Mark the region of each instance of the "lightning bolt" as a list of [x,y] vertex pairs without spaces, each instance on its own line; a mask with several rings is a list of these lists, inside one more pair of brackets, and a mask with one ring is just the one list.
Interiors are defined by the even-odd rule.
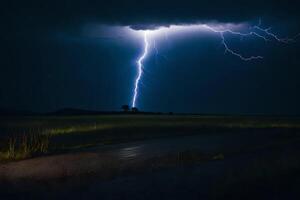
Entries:
[[138,58],[137,62],[138,74],[135,81],[134,95],[133,97],[132,106],[133,108],[136,107],[136,103],[138,92],[139,86],[139,82],[141,78],[143,71],[143,60],[147,57],[149,45],[148,38],[148,31],[144,31],[144,50],[142,55]]
[[[219,29],[209,25],[205,24],[200,25],[199,28],[205,29],[210,31],[213,33],[219,34],[221,41],[221,43],[225,50],[225,52],[237,57],[243,61],[250,61],[254,60],[263,59],[263,56],[257,55],[259,56],[247,56],[249,57],[244,56],[240,53],[230,48],[226,41],[225,36],[226,33],[239,37],[243,38],[244,37],[248,37],[252,36],[263,40],[267,42],[274,40],[281,43],[287,43],[294,42],[300,35],[300,33],[293,38],[281,38],[277,35],[275,33],[271,32],[271,28],[265,28],[267,29],[261,27],[261,21],[260,19],[258,25],[249,28],[249,32],[242,32],[236,31],[229,29]],[[132,103],[132,107],[136,107],[136,103],[138,95],[139,87],[139,83],[141,79],[143,72],[143,62],[147,56],[149,51],[149,41],[148,37],[150,33],[153,33],[158,30],[147,30],[143,31],[144,35],[144,46],[142,55],[137,59],[137,65],[138,73],[136,79],[135,78],[134,93]],[[158,55],[157,45],[154,43],[153,47],[156,52],[156,55]]]

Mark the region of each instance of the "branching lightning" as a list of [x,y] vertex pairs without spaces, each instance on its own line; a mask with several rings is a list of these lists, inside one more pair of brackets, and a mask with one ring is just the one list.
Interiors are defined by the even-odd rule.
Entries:
[[225,53],[228,52],[233,55],[239,57],[241,60],[246,61],[250,61],[256,59],[261,59],[264,57],[260,56],[255,56],[245,57],[239,53],[231,49],[226,42],[225,38],[224,33],[229,33],[233,35],[236,35],[241,37],[245,37],[253,35],[262,39],[266,41],[268,41],[269,40],[265,37],[257,33],[252,31],[248,33],[236,32],[228,29],[222,30],[218,30],[212,27],[207,25],[202,25],[206,28],[210,30],[215,33],[219,33],[221,38],[221,43],[224,47],[225,51]]
[[[245,56],[238,52],[230,48],[226,41],[225,34],[231,34],[231,35],[243,38],[244,37],[248,37],[252,36],[265,41],[266,42],[273,40],[282,43],[289,43],[294,41],[300,34],[297,35],[293,38],[281,38],[277,35],[275,33],[271,32],[271,28],[265,28],[267,29],[261,27],[261,20],[256,26],[250,27],[248,32],[242,32],[233,30],[229,28],[218,28],[212,25],[204,24],[197,25],[197,29],[198,28],[202,30],[207,30],[213,33],[219,34],[221,41],[221,43],[225,50],[225,52],[237,57],[243,61],[250,61],[254,60],[263,59],[263,56],[258,55],[254,56]],[[136,60],[138,73],[136,79],[135,78],[134,93],[132,103],[132,107],[136,107],[137,98],[138,98],[139,87],[139,83],[141,79],[143,72],[144,67],[143,62],[148,55],[150,45],[149,42],[149,37],[156,33],[160,31],[161,29],[154,30],[147,30],[143,31],[144,46],[142,55]],[[157,46],[154,39],[153,47],[156,53],[156,57],[158,55],[158,51]],[[188,26],[175,26],[183,29],[188,29],[191,27],[187,25]],[[163,27],[162,29],[167,30],[171,29],[172,26],[168,27]]]

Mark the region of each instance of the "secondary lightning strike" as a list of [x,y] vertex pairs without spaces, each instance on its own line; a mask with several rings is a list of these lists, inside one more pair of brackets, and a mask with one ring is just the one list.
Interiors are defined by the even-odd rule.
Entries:
[[157,64],[157,60],[159,56],[160,57],[164,59],[164,60],[168,60],[166,56],[162,54],[160,54],[156,45],[156,41],[154,40],[153,39],[152,46],[152,47],[155,51],[156,60],[156,64]]
[[[249,28],[252,31],[246,32],[247,33],[232,30],[227,28],[225,29],[215,28],[214,26],[210,26],[206,24],[198,25],[200,28],[208,30],[214,33],[219,34],[221,39],[221,43],[225,49],[225,53],[227,52],[234,56],[238,57],[243,61],[250,61],[264,58],[261,56],[252,56],[246,57],[234,50],[230,48],[226,41],[224,34],[226,33],[237,36],[242,37],[248,37],[253,36],[261,39],[267,42],[272,39],[282,43],[288,43],[292,42],[296,40],[296,38],[300,36],[300,33],[293,38],[281,38],[274,33],[271,32],[271,28],[265,29],[261,27],[261,21],[259,21],[258,25]],[[150,33],[155,33],[161,29],[156,29],[158,30],[143,31],[144,35],[144,47],[143,54],[138,58],[137,62],[138,74],[135,80],[134,94],[132,103],[132,107],[136,107],[136,103],[138,95],[139,83],[143,73],[143,60],[147,57],[149,49],[149,44],[148,37]],[[153,48],[155,49],[157,56],[158,52],[157,47],[154,42]],[[184,28],[188,29],[190,26],[178,26],[176,27]],[[171,29],[172,26],[168,27],[163,27],[163,29]]]
[[141,78],[143,71],[143,61],[146,57],[148,53],[149,44],[148,39],[147,37],[148,33],[146,30],[144,33],[144,51],[142,55],[139,58],[137,62],[138,74],[136,79],[135,82],[134,94],[132,103],[132,107],[136,107],[136,102],[138,91],[139,82]]

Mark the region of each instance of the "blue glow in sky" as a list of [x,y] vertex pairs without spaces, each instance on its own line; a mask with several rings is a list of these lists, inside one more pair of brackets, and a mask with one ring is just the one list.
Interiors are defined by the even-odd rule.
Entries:
[[132,107],[136,107],[139,94],[139,85],[142,78],[143,72],[146,66],[142,63],[148,56],[149,49],[154,49],[158,55],[158,53],[156,38],[164,36],[168,37],[169,34],[186,34],[190,32],[200,34],[204,32],[217,35],[220,39],[220,42],[224,49],[224,52],[239,59],[243,61],[248,62],[255,60],[263,59],[263,55],[252,55],[246,56],[241,53],[237,50],[232,49],[226,39],[226,34],[242,39],[246,37],[252,37],[258,40],[262,40],[265,42],[269,42],[273,41],[287,44],[295,41],[297,35],[293,38],[282,38],[277,34],[272,32],[270,28],[263,28],[261,25],[260,19],[258,25],[251,26],[246,23],[234,24],[228,23],[224,24],[220,23],[208,24],[181,25],[171,25],[163,27],[154,27],[148,30],[139,30],[129,29],[143,36],[143,51],[137,59],[136,63],[137,67],[137,75],[135,79],[134,88],[134,93],[132,99]]

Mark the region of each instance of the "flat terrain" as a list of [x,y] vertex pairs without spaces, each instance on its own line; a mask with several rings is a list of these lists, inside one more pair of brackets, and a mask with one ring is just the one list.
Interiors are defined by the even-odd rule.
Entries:
[[[3,117],[0,121],[0,144],[2,156],[0,167],[0,198],[7,199],[100,199],[200,199],[298,199],[300,182],[300,119],[296,118],[274,117],[248,117],[180,115],[104,115],[100,116],[67,116]],[[29,141],[35,141],[37,148],[26,145]],[[8,151],[12,155],[24,155],[6,157]],[[40,135],[48,136],[40,139]]]
[[9,137],[19,138],[25,135],[35,134],[40,135],[46,134],[50,136],[49,152],[79,149],[83,147],[95,146],[96,145],[129,142],[141,140],[166,137],[183,136],[197,134],[206,134],[218,132],[233,132],[263,130],[269,130],[289,132],[295,132],[294,130],[300,130],[300,118],[243,117],[217,116],[205,116],[171,115],[104,115],[100,116],[56,116],[12,117],[0,117],[0,140],[1,138],[0,149],[7,147]]

